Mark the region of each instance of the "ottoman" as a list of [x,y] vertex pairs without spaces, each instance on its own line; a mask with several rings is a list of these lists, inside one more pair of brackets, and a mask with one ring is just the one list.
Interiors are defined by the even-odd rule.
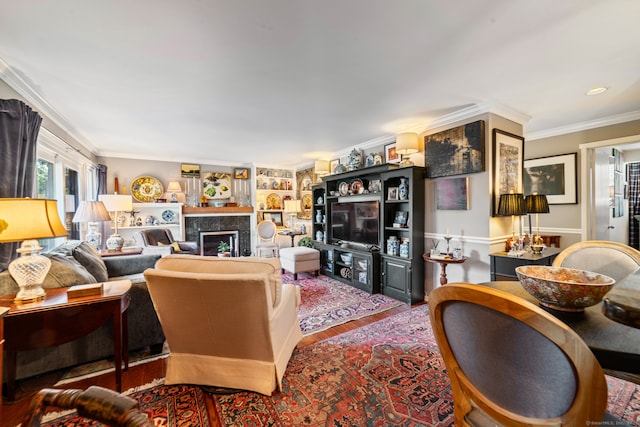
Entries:
[[320,252],[315,249],[302,246],[282,248],[280,250],[280,260],[283,274],[285,270],[294,274],[294,280],[297,280],[297,274],[301,272],[313,272],[317,276],[320,268]]

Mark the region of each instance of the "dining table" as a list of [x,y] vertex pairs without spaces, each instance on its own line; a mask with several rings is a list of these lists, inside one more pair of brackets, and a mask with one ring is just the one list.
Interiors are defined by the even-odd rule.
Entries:
[[535,304],[565,323],[577,333],[589,347],[603,368],[636,375],[640,373],[640,306],[640,269],[617,283],[605,296],[602,302],[586,308],[581,312],[565,312],[545,307],[539,304],[538,300],[526,291],[518,281],[494,281],[481,284],[511,293]]

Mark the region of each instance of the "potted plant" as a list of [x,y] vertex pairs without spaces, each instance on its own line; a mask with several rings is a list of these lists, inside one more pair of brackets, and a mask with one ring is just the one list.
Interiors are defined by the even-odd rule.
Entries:
[[230,247],[228,243],[224,241],[221,241],[218,246],[218,256],[221,257],[230,257]]
[[302,238],[298,241],[298,246],[310,247],[310,249],[313,245],[313,242],[311,238],[307,236]]

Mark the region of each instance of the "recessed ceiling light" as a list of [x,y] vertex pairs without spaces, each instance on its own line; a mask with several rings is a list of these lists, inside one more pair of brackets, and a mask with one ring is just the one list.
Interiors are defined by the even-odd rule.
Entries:
[[595,95],[603,93],[609,89],[606,87],[597,87],[589,90],[585,93],[588,97],[589,96]]

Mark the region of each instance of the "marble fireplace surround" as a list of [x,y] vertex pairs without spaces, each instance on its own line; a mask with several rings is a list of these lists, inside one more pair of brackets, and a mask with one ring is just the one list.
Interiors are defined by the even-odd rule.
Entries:
[[250,254],[252,246],[251,243],[251,215],[202,214],[194,215],[187,214],[185,217],[185,240],[200,242],[200,232],[211,232],[238,231],[238,251],[239,255]]

